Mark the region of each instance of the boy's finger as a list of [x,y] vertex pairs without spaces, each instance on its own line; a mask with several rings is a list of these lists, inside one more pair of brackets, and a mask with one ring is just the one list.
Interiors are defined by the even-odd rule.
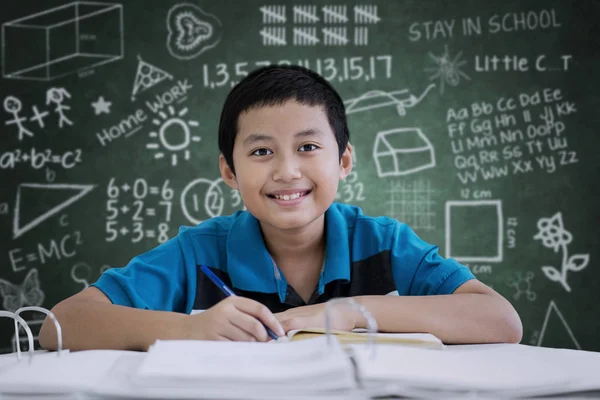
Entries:
[[242,312],[250,315],[259,320],[274,332],[276,335],[281,336],[285,335],[285,332],[276,317],[271,312],[267,307],[260,303],[250,299],[244,299],[239,297],[245,301],[237,301],[233,304]]
[[221,333],[222,336],[229,340],[234,341],[256,342],[258,340],[254,336],[232,323],[227,330]]
[[269,337],[265,328],[261,322],[256,318],[241,311],[230,317],[230,323],[237,328],[242,331],[253,339],[253,341],[257,341],[264,342],[269,340]]

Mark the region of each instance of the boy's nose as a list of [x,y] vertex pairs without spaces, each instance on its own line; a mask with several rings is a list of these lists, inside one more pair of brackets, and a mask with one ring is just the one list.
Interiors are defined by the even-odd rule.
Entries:
[[298,179],[302,176],[300,170],[299,164],[294,157],[279,157],[277,161],[273,175],[273,179],[276,181],[290,181],[296,179]]

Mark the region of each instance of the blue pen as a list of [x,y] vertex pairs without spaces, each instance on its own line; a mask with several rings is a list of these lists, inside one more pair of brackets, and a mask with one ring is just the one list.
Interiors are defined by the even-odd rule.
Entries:
[[[201,265],[200,267],[202,271],[226,296],[236,296],[236,294],[218,277],[205,265]],[[278,336],[270,329],[265,325],[263,324],[269,336],[274,340],[278,340]]]

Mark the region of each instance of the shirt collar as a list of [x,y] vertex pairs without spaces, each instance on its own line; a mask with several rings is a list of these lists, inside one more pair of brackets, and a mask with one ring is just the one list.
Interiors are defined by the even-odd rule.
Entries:
[[[258,220],[247,211],[242,211],[231,226],[227,242],[227,270],[233,286],[246,291],[269,293],[274,293],[278,291],[273,262],[266,248]],[[322,293],[324,286],[329,282],[340,279],[346,282],[350,281],[350,255],[348,235],[348,228],[345,218],[334,204],[325,212],[325,222],[326,252],[324,268],[319,280],[319,292]]]

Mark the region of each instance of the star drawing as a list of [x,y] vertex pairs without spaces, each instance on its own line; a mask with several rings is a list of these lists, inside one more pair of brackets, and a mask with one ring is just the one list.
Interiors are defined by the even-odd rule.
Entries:
[[91,105],[94,109],[94,111],[95,115],[99,115],[102,113],[110,114],[110,108],[112,104],[112,102],[106,101],[105,100],[101,95],[96,102],[92,102]]

